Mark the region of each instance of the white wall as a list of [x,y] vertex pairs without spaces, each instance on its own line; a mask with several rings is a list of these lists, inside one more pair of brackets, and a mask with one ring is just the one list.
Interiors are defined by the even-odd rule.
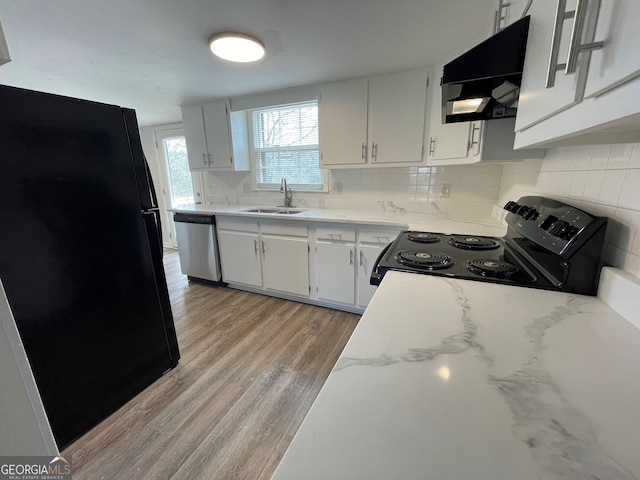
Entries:
[[3,288],[0,282],[0,366],[0,435],[0,456],[11,455],[58,455],[58,450],[47,420],[38,391]]
[[604,256],[607,263],[640,277],[640,143],[627,144],[563,147],[549,150],[543,160],[527,161],[504,165],[500,190],[500,204],[523,195],[536,194],[558,198],[597,214],[609,217],[610,221],[607,232]]

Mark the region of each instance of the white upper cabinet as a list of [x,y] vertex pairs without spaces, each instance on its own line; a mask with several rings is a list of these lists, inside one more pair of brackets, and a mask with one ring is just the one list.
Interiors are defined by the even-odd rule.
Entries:
[[427,81],[427,70],[414,70],[375,77],[327,84],[319,86],[319,123],[321,166],[327,168],[362,166],[412,165],[423,161],[423,152]]
[[227,168],[233,163],[233,159],[231,145],[232,140],[231,138],[228,106],[226,102],[216,102],[202,106],[203,112],[204,123],[207,139],[207,143],[209,154],[210,168]]
[[371,163],[376,164],[422,162],[425,119],[425,114],[427,83],[427,71],[410,71],[373,78],[369,82],[369,143],[370,147],[369,156]]
[[596,41],[601,40],[606,42],[602,49],[592,51],[585,93],[586,98],[599,95],[640,75],[640,39],[638,32],[640,17],[640,1],[636,0],[617,1],[607,0],[602,0],[595,36]]
[[182,114],[190,170],[199,170],[206,169],[222,171],[249,171],[249,159],[247,145],[248,140],[246,124],[243,113],[230,113],[227,101],[220,101],[201,105],[182,107]]
[[318,114],[319,126],[319,137],[322,166],[346,165],[363,164],[367,162],[367,118],[368,96],[368,80],[356,80],[323,85],[319,87],[319,110]]
[[515,148],[603,143],[633,142],[640,138],[640,43],[637,36],[637,23],[640,18],[640,2],[636,0],[566,0],[535,0],[530,11],[531,19],[516,126]]
[[[516,130],[522,130],[552,115],[581,102],[585,83],[581,75],[565,75],[564,70],[558,70],[556,66],[566,61],[572,29],[573,19],[558,19],[558,28],[554,36],[556,24],[556,14],[555,1],[534,1],[529,12],[531,16],[527,45],[527,50],[516,123]],[[567,9],[575,9],[577,0],[566,0]],[[579,60],[584,61],[585,55]]]
[[182,116],[186,142],[188,149],[188,161],[190,170],[205,169],[209,167],[208,151],[205,132],[202,106],[191,106],[189,107],[182,107]]

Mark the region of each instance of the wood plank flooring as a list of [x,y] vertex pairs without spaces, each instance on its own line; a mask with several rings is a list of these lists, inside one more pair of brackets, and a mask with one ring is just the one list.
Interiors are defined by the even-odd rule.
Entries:
[[240,291],[191,283],[181,274],[176,250],[165,250],[165,266],[182,359],[177,368],[168,373],[102,423],[67,448],[63,453],[73,457],[73,479],[239,479],[246,480],[269,479],[318,393],[359,319],[357,315]]

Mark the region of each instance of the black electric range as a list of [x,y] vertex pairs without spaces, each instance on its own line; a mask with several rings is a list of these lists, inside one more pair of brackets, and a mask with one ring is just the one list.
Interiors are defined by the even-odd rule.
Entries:
[[370,278],[371,285],[379,285],[386,272],[391,270],[456,278],[592,295],[596,294],[602,260],[601,254],[607,222],[606,218],[592,215],[579,208],[549,198],[529,196],[505,204],[507,228],[505,237],[491,237],[471,235],[453,235],[430,232],[404,231],[379,255]]

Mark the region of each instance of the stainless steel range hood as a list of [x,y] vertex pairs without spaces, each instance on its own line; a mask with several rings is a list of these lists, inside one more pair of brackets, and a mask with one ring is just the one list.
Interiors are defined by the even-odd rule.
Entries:
[[442,81],[442,122],[448,123],[495,119],[515,116],[516,112],[522,75],[530,17],[526,16],[501,31],[444,66]]

